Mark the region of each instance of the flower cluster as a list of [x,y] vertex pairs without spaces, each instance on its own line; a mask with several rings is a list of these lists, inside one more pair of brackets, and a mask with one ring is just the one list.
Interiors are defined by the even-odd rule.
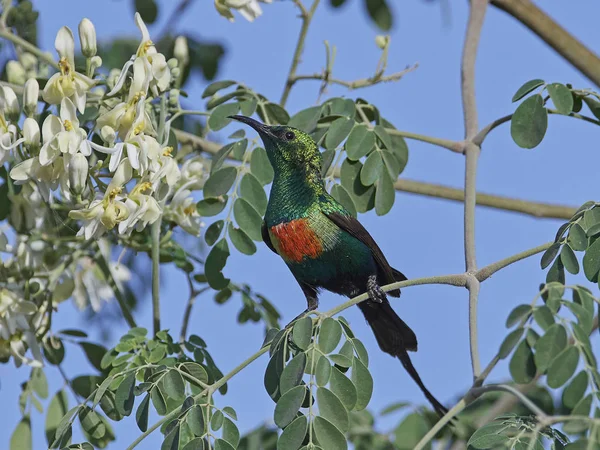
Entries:
[[[15,363],[41,364],[38,342],[49,310],[72,296],[79,307],[99,310],[103,302],[114,297],[113,286],[129,279],[130,272],[122,265],[108,264],[110,273],[103,273],[94,254],[102,253],[109,261],[111,243],[127,247],[133,233],[141,233],[158,220],[198,236],[202,225],[193,192],[201,189],[207,176],[206,165],[200,156],[178,151],[170,137],[170,121],[184,113],[179,106],[179,80],[181,68],[190,61],[185,38],[177,38],[173,59],[168,60],[157,50],[141,17],[136,13],[135,22],[141,33],[141,40],[136,52],[122,68],[102,68],[102,59],[97,55],[96,30],[90,19],[83,19],[78,28],[81,51],[86,60],[85,70],[76,66],[74,33],[67,27],[62,27],[56,35],[55,46],[58,57],[55,74],[51,74],[47,65],[31,54],[23,53],[6,65],[9,84],[0,85],[0,163],[7,167],[10,208],[9,223],[12,228],[5,233],[0,232],[0,361],[14,356]],[[57,251],[52,227],[74,230],[70,238],[61,237],[61,252]],[[42,91],[36,80],[49,76]],[[14,88],[15,84],[22,90],[22,106]],[[29,348],[33,357],[25,356]],[[42,112],[40,101],[46,105]]]

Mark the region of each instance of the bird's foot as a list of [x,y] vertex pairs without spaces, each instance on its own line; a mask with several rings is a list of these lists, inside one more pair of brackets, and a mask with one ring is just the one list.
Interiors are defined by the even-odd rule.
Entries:
[[383,303],[387,298],[386,294],[377,283],[376,276],[370,276],[367,282],[367,292],[369,296],[370,300],[371,300],[377,303]]

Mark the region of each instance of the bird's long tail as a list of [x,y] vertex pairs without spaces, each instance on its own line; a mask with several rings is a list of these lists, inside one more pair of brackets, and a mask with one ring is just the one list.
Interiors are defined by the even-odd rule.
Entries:
[[417,351],[417,341],[415,333],[409,327],[396,313],[386,299],[383,303],[378,303],[368,300],[358,304],[358,305],[374,333],[381,350],[399,359],[406,370],[420,388],[433,407],[436,412],[441,416],[445,415],[448,411],[446,407],[440,403],[426,387],[412,363],[407,351]]

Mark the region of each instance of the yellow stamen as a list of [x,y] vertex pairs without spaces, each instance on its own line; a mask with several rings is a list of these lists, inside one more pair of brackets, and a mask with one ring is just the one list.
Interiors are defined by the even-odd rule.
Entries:
[[163,152],[163,156],[167,156],[166,157],[172,156],[173,147],[171,146],[167,146],[169,147],[165,147]]
[[123,188],[121,187],[117,187],[110,191],[109,196],[108,196],[111,201],[115,199],[117,195],[118,195],[122,192]]
[[149,182],[144,182],[140,183],[133,189],[131,194],[142,193],[146,191],[148,191],[152,189],[152,184]]
[[73,131],[74,128],[71,121],[67,119],[66,121],[65,119],[63,123],[66,131]]
[[65,76],[70,75],[71,72],[71,68],[69,63],[66,57],[62,57],[59,62],[58,64],[62,75]]
[[188,207],[184,208],[183,212],[188,216],[192,215],[196,210],[196,209],[195,205],[189,205]]

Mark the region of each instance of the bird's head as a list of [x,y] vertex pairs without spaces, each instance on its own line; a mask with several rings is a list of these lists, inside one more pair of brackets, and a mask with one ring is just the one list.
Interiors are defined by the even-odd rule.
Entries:
[[318,146],[308,134],[298,129],[287,126],[269,126],[249,117],[237,115],[229,117],[248,125],[257,131],[263,142],[268,156],[276,175],[292,175],[301,174],[309,178],[320,178],[321,163],[322,159]]

